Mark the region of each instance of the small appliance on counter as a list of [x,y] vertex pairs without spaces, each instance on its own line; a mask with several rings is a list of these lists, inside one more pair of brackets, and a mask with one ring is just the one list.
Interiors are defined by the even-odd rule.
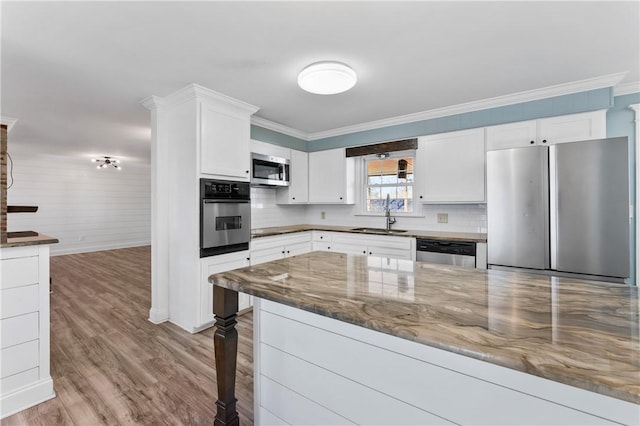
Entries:
[[200,258],[204,257],[233,252],[248,250],[251,232],[250,218],[251,214],[250,195],[250,186],[248,182],[242,182],[200,179],[200,191],[201,195],[200,220],[201,227],[200,242]]
[[289,186],[290,181],[289,170],[290,160],[283,158],[263,154],[251,153],[251,186]]

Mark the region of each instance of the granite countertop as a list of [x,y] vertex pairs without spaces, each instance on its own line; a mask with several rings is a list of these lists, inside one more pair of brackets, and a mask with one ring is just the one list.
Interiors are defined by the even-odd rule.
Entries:
[[637,287],[504,271],[468,269],[427,263],[326,252],[312,252],[306,254],[213,275],[208,280],[214,284],[388,334],[634,403],[640,403],[640,373],[639,302]]
[[[16,233],[8,232],[7,243],[0,243],[0,248],[26,246],[48,244],[54,244],[59,242],[58,238],[51,237],[40,233],[28,231],[24,233]],[[25,236],[12,236],[12,234],[26,234],[30,234]]]
[[485,243],[487,239],[486,233],[475,233],[432,231],[407,230],[407,232],[397,233],[381,233],[357,231],[352,230],[360,226],[340,226],[320,225],[302,224],[300,225],[293,225],[287,226],[252,229],[250,237],[255,238],[282,235],[292,233],[310,231],[342,232],[353,233],[358,233],[366,235],[388,235],[418,238],[427,238],[439,240],[454,241],[477,242]]

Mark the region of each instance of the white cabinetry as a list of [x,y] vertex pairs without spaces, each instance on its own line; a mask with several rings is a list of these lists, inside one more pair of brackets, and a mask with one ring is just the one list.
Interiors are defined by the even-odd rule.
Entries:
[[292,150],[288,148],[260,141],[254,140],[250,140],[250,148],[252,153],[256,153],[271,156],[283,158],[290,159],[291,152]]
[[333,251],[344,253],[361,254],[373,256],[412,260],[413,258],[415,239],[407,237],[401,237],[381,235],[368,235],[345,233],[333,233],[331,245]]
[[355,199],[354,195],[355,185],[355,162],[353,158],[346,158],[345,153],[345,148],[338,148],[329,150],[313,152],[309,153],[309,202],[317,204],[353,204]]
[[[213,284],[208,281],[208,277],[213,274],[224,272],[235,269],[246,267],[250,265],[250,251],[241,251],[232,253],[207,257],[200,260],[201,271],[200,290],[200,321],[202,329],[210,326],[215,320],[213,312]],[[245,310],[252,306],[252,296],[243,293],[239,293],[239,311]]]
[[53,383],[50,374],[49,255],[49,245],[10,247],[0,248],[0,419],[54,397]]
[[331,251],[332,237],[333,233],[324,231],[312,231],[312,251]]
[[559,143],[602,138],[606,138],[606,110],[567,115],[536,120],[526,121],[486,127],[486,138],[487,150],[495,150],[540,145],[548,145]]
[[262,237],[252,240],[251,245],[251,264],[254,265],[284,258],[301,254],[308,253],[311,249],[311,232],[303,232],[280,236],[266,237]]
[[225,179],[231,178],[246,181],[250,180],[250,150],[249,146],[250,134],[250,116],[253,112],[242,109],[231,108],[226,104],[222,104],[205,99],[199,101],[200,115],[200,173],[212,175]]
[[484,128],[455,132],[426,136],[419,138],[419,148],[416,154],[417,197],[421,203],[462,203],[485,202],[485,157]]
[[297,204],[309,202],[309,154],[298,150],[290,149],[290,186],[277,189],[276,200],[278,204]]
[[[250,181],[250,117],[258,108],[195,84],[193,84],[163,98],[151,97],[142,102],[152,111],[151,177],[152,274],[150,321],[160,323],[168,320],[190,332],[196,332],[212,324],[207,313],[212,299],[203,288],[201,262],[199,255],[200,235],[200,178]],[[201,307],[206,303],[206,311]]]

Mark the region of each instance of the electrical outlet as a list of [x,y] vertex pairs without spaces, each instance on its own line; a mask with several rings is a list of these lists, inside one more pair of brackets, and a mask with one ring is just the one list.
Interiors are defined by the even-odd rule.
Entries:
[[446,213],[438,213],[437,216],[437,222],[440,223],[448,223],[448,214]]
[[322,220],[326,219],[326,213],[325,211],[321,211],[321,214],[320,215]]

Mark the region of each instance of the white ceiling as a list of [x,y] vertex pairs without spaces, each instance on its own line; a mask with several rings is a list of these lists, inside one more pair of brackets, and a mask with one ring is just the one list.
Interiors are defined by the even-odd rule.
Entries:
[[[115,155],[133,161],[149,162],[150,114],[139,102],[149,95],[165,96],[193,82],[262,108],[255,115],[307,133],[312,133],[626,71],[625,83],[640,81],[640,2],[316,2],[1,2],[1,115],[19,119],[9,136],[10,149],[19,145],[54,155],[74,156]],[[304,66],[320,60],[337,60],[350,64],[357,72],[360,80],[352,91],[332,96],[310,95],[297,87],[296,75]]]

